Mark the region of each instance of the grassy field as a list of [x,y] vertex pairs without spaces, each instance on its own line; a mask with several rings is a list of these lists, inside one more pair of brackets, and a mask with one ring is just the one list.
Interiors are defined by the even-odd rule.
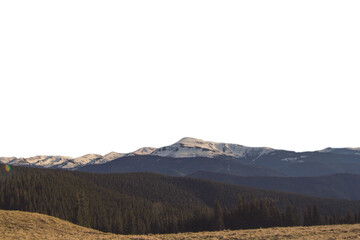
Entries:
[[0,239],[92,239],[126,239],[153,240],[157,239],[164,240],[206,239],[210,240],[221,239],[252,239],[256,240],[265,239],[346,239],[360,239],[360,224],[350,225],[334,225],[328,226],[306,227],[273,228],[265,229],[229,231],[190,233],[137,236],[125,236],[105,233],[95,230],[78,226],[69,222],[61,220],[57,218],[41,214],[16,211],[8,211],[0,210]]

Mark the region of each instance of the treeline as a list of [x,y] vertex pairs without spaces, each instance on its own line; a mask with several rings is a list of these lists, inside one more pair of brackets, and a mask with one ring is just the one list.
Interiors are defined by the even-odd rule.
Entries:
[[271,200],[260,200],[253,198],[248,202],[245,198],[239,197],[238,204],[230,210],[224,209],[220,206],[219,202],[215,201],[212,218],[207,220],[208,226],[211,226],[211,230],[215,230],[232,229],[230,230],[276,227],[301,226],[326,225],[337,224],[349,224],[360,223],[360,210],[355,213],[349,212],[344,216],[339,216],[335,214],[333,216],[321,215],[316,204],[308,207],[302,214],[297,207],[288,206],[285,211],[281,211],[277,206],[275,206]]
[[306,226],[323,225],[344,224],[351,224],[360,223],[360,210],[354,213],[349,211],[346,215],[341,216],[337,214],[334,214],[330,216],[326,214],[322,216],[319,212],[317,204],[312,206],[308,206],[303,215],[303,225]]
[[[3,171],[4,166],[0,164],[0,209],[9,210],[18,210],[42,213],[57,217],[84,226],[107,232],[126,234],[166,233],[227,229],[238,229],[279,226],[310,225],[330,223],[349,223],[358,222],[359,214],[355,215],[360,206],[359,202],[321,199],[315,199],[298,195],[257,190],[193,179],[168,177],[156,174],[115,174],[105,175],[74,172],[62,170],[55,170],[20,167],[13,167],[10,172]],[[322,210],[309,210],[305,207],[301,207],[300,203],[310,205],[322,205]],[[320,222],[315,221],[320,214]]]

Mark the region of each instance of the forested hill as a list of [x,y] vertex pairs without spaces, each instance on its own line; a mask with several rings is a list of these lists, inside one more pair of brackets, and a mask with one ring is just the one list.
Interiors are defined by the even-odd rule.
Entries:
[[[283,224],[282,214],[288,206],[292,208],[296,207],[301,215],[307,206],[316,206],[321,215],[335,216],[343,216],[348,212],[357,212],[360,208],[360,201],[333,200],[307,197],[299,195],[259,190],[196,179],[177,177],[170,177],[156,174],[144,173],[120,174],[94,174],[61,170],[40,169],[21,167],[12,167],[10,171],[0,170],[0,208],[7,210],[19,210],[43,213],[61,218],[82,225],[105,231],[109,231],[117,233],[160,233],[184,231],[217,230],[219,226],[213,219],[221,219],[230,228],[250,228],[264,226],[279,226]],[[239,195],[242,203],[244,214],[255,217],[256,221],[252,224],[239,226],[231,224],[237,216],[231,213],[241,212],[233,208],[239,203]],[[270,219],[278,219],[277,221],[266,222]],[[269,213],[274,213],[271,218]],[[3,170],[4,166],[0,165]]]
[[215,181],[224,183],[233,184],[268,190],[289,192],[318,197],[354,200],[360,200],[360,175],[348,174],[335,174],[326,176],[310,177],[282,177],[260,176],[250,176],[246,177],[220,173],[198,171],[198,172],[188,175],[190,177]]
[[282,209],[284,209],[289,205],[295,206],[303,211],[309,205],[318,204],[321,214],[344,214],[351,209],[354,211],[359,209],[360,205],[360,201],[352,201],[336,199],[328,199],[306,196],[297,194],[274,191],[262,190],[254,188],[215,182],[207,180],[184,177],[173,177],[151,173],[134,173],[112,174],[94,174],[75,172],[74,173],[84,180],[114,191],[129,195],[147,199],[153,201],[165,201],[173,204],[188,205],[194,206],[195,205],[204,206],[212,208],[215,201],[219,201],[222,206],[230,208],[237,203],[239,195],[246,197],[249,201],[251,198],[260,199],[269,199]]

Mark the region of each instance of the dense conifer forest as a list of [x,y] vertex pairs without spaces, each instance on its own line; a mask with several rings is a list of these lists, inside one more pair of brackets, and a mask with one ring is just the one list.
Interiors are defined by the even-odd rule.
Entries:
[[350,174],[343,174],[345,173],[322,176],[312,177],[286,177],[252,176],[237,176],[216,172],[211,172],[199,171],[187,176],[189,177],[209,180],[219,182],[262,189],[267,190],[289,192],[310,196],[325,198],[341,199],[356,200],[360,200],[360,175]]
[[196,179],[177,177],[170,177],[157,174],[146,173],[112,174],[94,174],[61,170],[56,170],[20,167],[13,166],[10,171],[0,170],[0,208],[7,210],[21,210],[48,214],[81,225],[104,231],[126,234],[157,233],[163,233],[227,229],[240,229],[264,227],[345,223],[352,223],[359,222],[360,201],[338,200],[315,198],[286,193],[260,190]]

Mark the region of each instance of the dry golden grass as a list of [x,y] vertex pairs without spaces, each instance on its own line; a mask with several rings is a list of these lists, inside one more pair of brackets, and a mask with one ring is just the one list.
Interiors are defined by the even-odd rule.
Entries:
[[252,239],[257,240],[264,239],[311,239],[315,240],[322,239],[360,239],[360,224],[352,225],[338,225],[311,227],[300,227],[276,228],[249,230],[226,231],[212,232],[190,233],[156,235],[128,236],[118,235],[105,233],[95,230],[78,226],[69,222],[61,220],[57,218],[41,214],[16,211],[8,211],[0,210],[0,239],[92,239],[126,239],[153,240],[157,239],[162,240],[204,239],[208,240],[223,239],[221,240],[232,239],[244,239],[248,240]]
[[0,239],[88,239],[100,239],[103,237],[107,237],[107,234],[91,229],[79,226],[57,218],[41,214],[17,211],[10,211],[0,210]]

